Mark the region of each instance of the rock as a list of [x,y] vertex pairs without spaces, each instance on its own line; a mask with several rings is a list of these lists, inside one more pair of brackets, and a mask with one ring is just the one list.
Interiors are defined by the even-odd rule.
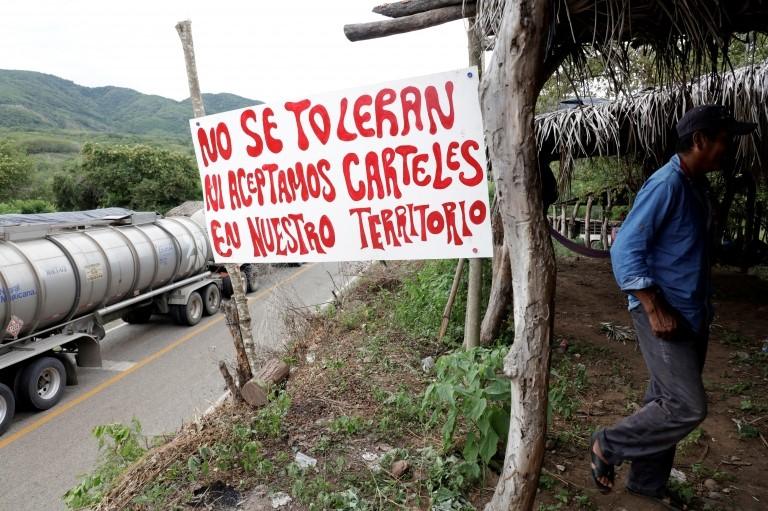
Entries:
[[718,490],[719,486],[718,486],[717,482],[712,479],[706,479],[703,484],[710,492],[715,492]]
[[670,476],[673,479],[679,482],[683,483],[687,482],[687,477],[684,473],[677,469],[673,468],[671,471]]
[[295,461],[300,468],[305,469],[315,467],[317,463],[316,459],[304,454],[300,452],[296,452],[295,457]]
[[579,359],[581,358],[581,354],[577,353],[574,356],[575,359]]
[[554,440],[548,439],[545,444],[545,450],[549,451],[554,449],[556,446],[556,444]]
[[432,371],[432,370],[435,366],[435,361],[433,357],[429,356],[421,360],[421,364],[422,370],[426,373],[428,373]]
[[308,352],[306,355],[306,362],[309,364],[311,364],[315,362],[316,358],[315,353],[311,352]]
[[239,507],[239,511],[268,511],[272,509],[272,500],[267,496],[268,490],[263,484],[253,489]]
[[279,492],[274,494],[271,498],[271,505],[272,509],[278,509],[291,503],[292,501],[292,497],[284,492]]
[[404,460],[398,460],[393,463],[391,467],[390,471],[393,476],[398,479],[409,469],[409,463]]
[[741,461],[741,458],[737,456],[733,455],[730,457],[730,461],[734,462]]
[[366,463],[366,465],[372,472],[377,473],[381,471],[381,467],[379,462],[380,458],[380,455],[369,451],[364,451],[361,456]]
[[721,493],[730,494],[732,490],[730,489],[732,488],[723,488]]
[[708,494],[708,498],[712,500],[720,500],[722,499],[722,495],[719,493],[714,491],[710,491]]
[[741,360],[748,360],[750,357],[748,353],[743,351],[736,351],[734,354],[735,357]]
[[556,469],[560,472],[565,472],[566,468],[564,465],[558,464],[554,466],[556,467]]

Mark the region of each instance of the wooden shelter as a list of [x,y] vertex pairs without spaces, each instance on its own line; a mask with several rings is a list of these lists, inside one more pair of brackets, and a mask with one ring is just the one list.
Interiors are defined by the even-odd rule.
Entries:
[[374,38],[416,30],[467,17],[475,17],[476,28],[488,49],[494,48],[491,61],[481,83],[481,105],[498,198],[505,244],[510,256],[514,305],[515,341],[505,359],[505,373],[511,380],[511,416],[504,466],[488,510],[532,509],[544,451],[551,334],[554,317],[555,262],[542,203],[539,157],[534,128],[535,106],[545,81],[568,60],[574,65],[584,64],[586,54],[602,58],[619,82],[629,69],[630,48],[642,46],[651,48],[656,57],[659,82],[667,86],[685,82],[705,69],[716,74],[725,69],[723,61],[735,33],[768,32],[768,0],[723,1],[715,0],[424,0],[406,0],[373,9],[393,19],[347,26],[343,29],[350,40]]

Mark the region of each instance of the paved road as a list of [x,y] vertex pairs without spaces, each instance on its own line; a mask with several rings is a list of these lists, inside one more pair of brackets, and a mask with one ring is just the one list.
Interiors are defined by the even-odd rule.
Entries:
[[[96,443],[89,433],[95,425],[117,422],[127,423],[134,417],[139,420],[146,434],[153,435],[174,431],[208,409],[223,392],[224,386],[218,368],[218,360],[233,360],[232,344],[222,314],[216,314],[192,328],[178,327],[159,315],[146,325],[112,324],[103,343],[102,353],[105,363],[102,369],[79,369],[79,385],[66,388],[62,402],[47,412],[18,414],[10,429],[0,439],[0,511],[43,511],[65,509],[61,495],[78,481],[78,476],[89,471],[97,459]],[[249,297],[256,339],[266,345],[276,345],[283,341],[286,335],[281,316],[286,307],[311,308],[332,299],[331,290],[344,287],[362,266],[340,263],[317,263],[295,268],[278,268],[261,278],[260,289]]]

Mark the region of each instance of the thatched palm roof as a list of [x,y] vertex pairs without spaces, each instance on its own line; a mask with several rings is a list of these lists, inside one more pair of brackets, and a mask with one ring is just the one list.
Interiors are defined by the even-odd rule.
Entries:
[[736,158],[737,168],[764,175],[763,165],[768,164],[768,143],[763,135],[768,132],[768,61],[758,65],[745,67],[719,75],[708,74],[683,87],[648,90],[633,96],[624,96],[615,101],[540,114],[536,118],[536,134],[542,157],[546,160],[560,159],[564,169],[566,182],[574,160],[581,157],[615,155],[630,155],[639,156],[654,165],[661,164],[671,153],[675,139],[674,127],[683,113],[692,107],[703,104],[722,104],[730,107],[738,119],[755,122],[758,126],[754,136],[740,138]]

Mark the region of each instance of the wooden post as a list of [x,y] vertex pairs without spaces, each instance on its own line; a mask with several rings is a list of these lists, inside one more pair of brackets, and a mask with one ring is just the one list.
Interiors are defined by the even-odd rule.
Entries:
[[576,239],[578,236],[576,218],[576,216],[581,205],[580,200],[577,199],[571,214],[569,221],[569,226],[568,237],[571,239]]
[[[194,49],[190,19],[176,23],[176,29],[180,37],[184,54],[190,94],[193,107],[193,116],[198,117],[206,116],[196,68]],[[254,344],[253,340],[250,313],[245,292],[244,282],[238,264],[226,264],[225,268],[231,281],[234,293],[233,300],[236,304],[238,321],[237,328],[244,345],[249,346],[253,349]],[[247,359],[249,371],[253,370],[254,361],[252,356]],[[248,380],[240,380],[241,385]]]
[[591,213],[593,201],[593,196],[589,194],[587,201],[585,215],[584,223],[585,227],[584,244],[587,247],[591,247]]
[[444,336],[449,322],[452,309],[458,289],[465,262],[465,259],[459,259],[457,265],[452,285],[446,305],[443,314],[440,327],[437,337],[439,341]]
[[[467,296],[467,305],[465,315],[464,348],[468,349],[478,346],[480,340],[481,318],[482,270],[482,258],[470,258],[469,263],[469,274]],[[468,18],[469,28],[467,32],[469,61],[470,66],[477,66],[478,75],[482,75],[482,50],[479,35],[475,27],[475,18]]]
[[612,203],[612,198],[611,191],[607,189],[605,199],[603,203],[602,212],[601,238],[601,242],[603,250],[609,250],[608,231],[608,225]]
[[566,218],[566,209],[565,205],[561,205],[561,212],[559,226],[559,231],[561,235],[565,236],[567,235]]
[[498,337],[504,322],[510,311],[512,302],[512,281],[509,254],[504,242],[504,229],[500,211],[498,194],[494,199],[491,211],[491,220],[494,250],[491,287],[488,304],[481,325],[480,342],[483,346],[489,344]]
[[241,387],[252,378],[252,373],[251,365],[243,340],[242,332],[239,326],[239,310],[236,305],[230,300],[222,303],[222,307],[224,312],[227,325],[233,338],[237,363],[237,375],[238,385]]
[[504,360],[504,373],[511,381],[511,413],[504,465],[493,497],[485,511],[530,510],[533,506],[544,453],[551,335],[554,315],[555,269],[553,249],[542,204],[541,184],[534,131],[534,117],[536,101],[545,79],[544,56],[549,31],[547,24],[551,17],[551,2],[532,0],[507,0],[504,4],[503,17],[496,38],[492,61],[483,80],[482,97],[485,130],[499,197],[506,244],[510,254],[514,296],[515,340]]

